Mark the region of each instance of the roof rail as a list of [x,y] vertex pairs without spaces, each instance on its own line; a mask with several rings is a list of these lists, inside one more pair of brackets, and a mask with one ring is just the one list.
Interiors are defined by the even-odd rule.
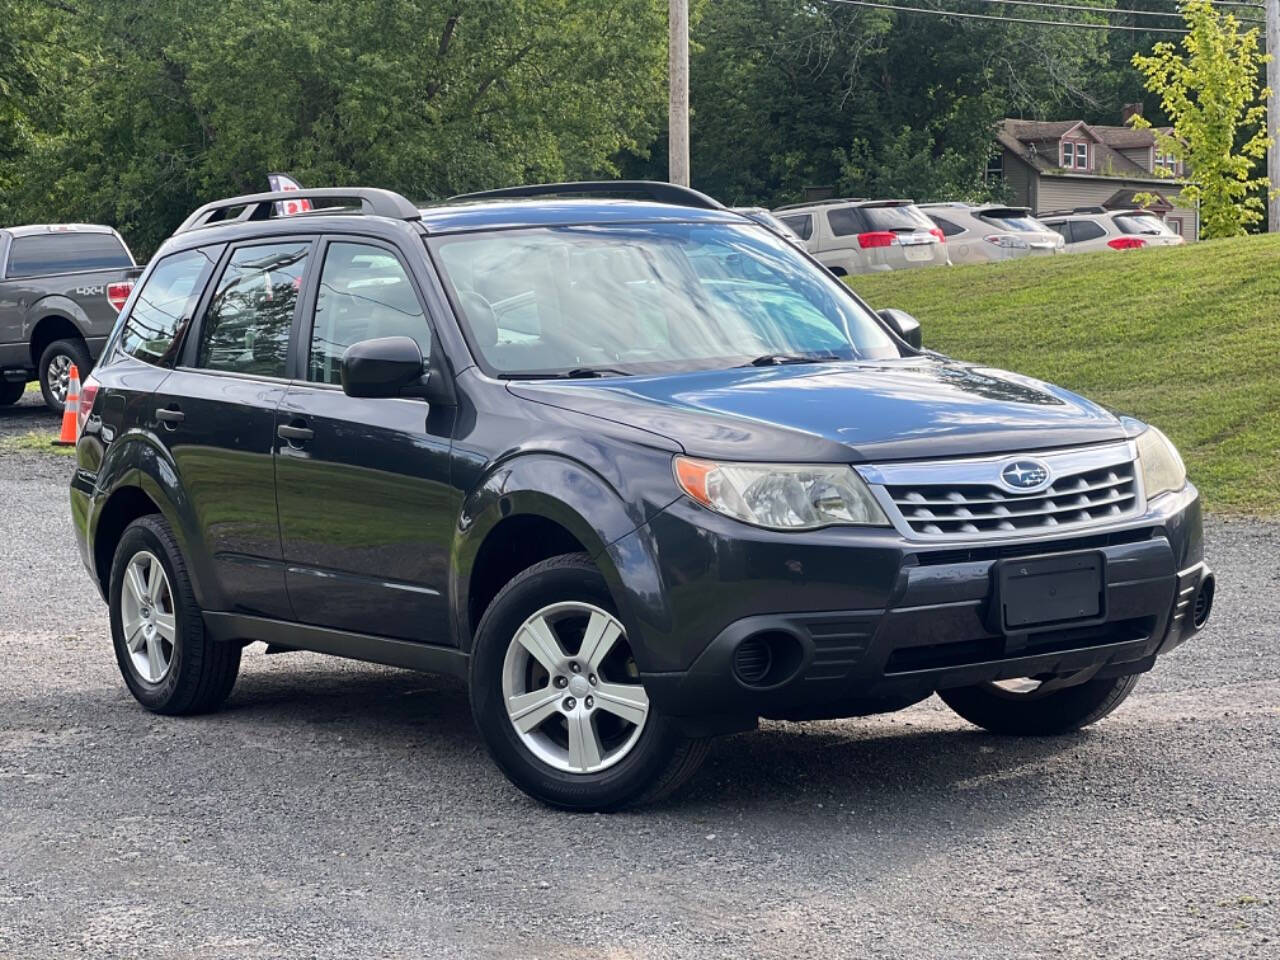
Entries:
[[824,199],[787,204],[772,208],[775,210],[783,210],[812,207],[844,203],[860,203],[869,202],[870,198],[862,197],[833,197]]
[[721,203],[703,193],[690,188],[665,182],[640,180],[616,180],[612,181],[590,181],[524,185],[462,194],[447,198],[451,201],[514,198],[527,198],[543,196],[563,196],[587,194],[613,194],[640,193],[655,202],[681,206],[715,210],[726,209]]
[[[357,200],[360,204],[359,214],[385,217],[408,221],[419,220],[421,215],[417,207],[398,193],[382,189],[361,187],[334,187],[272,192],[233,197],[215,201],[201,206],[185,220],[175,233],[181,233],[198,228],[236,222],[256,221],[270,219],[274,203],[302,200]],[[353,214],[355,209],[339,208],[319,208],[314,213],[330,213]],[[238,208],[240,212],[233,216],[228,215]]]
[[1110,212],[1105,207],[1098,205],[1087,205],[1040,212],[1035,216],[1063,216],[1083,214],[1103,214]]

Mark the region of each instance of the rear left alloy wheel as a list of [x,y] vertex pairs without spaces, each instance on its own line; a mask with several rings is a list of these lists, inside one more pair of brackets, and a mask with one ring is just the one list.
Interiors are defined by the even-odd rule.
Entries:
[[471,688],[473,716],[495,760],[516,786],[545,803],[574,810],[607,810],[639,802],[650,802],[672,792],[691,776],[706,754],[707,741],[685,738],[672,721],[653,708],[643,687],[623,623],[616,612],[602,576],[585,554],[552,558],[521,573],[499,593],[480,622],[472,657]]
[[109,590],[111,631],[119,669],[132,694],[146,709],[165,714],[191,714],[212,710],[223,702],[233,687],[239,668],[242,648],[237,644],[214,641],[205,634],[202,618],[181,551],[167,523],[160,516],[146,516],[132,522],[123,533],[114,555]]

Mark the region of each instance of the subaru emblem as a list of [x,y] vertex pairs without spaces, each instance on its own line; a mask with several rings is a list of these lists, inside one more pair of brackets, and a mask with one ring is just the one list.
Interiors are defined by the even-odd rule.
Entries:
[[1021,493],[1037,492],[1048,487],[1052,481],[1051,473],[1047,465],[1040,460],[1021,459],[1005,463],[1000,472],[1000,481],[1007,489]]

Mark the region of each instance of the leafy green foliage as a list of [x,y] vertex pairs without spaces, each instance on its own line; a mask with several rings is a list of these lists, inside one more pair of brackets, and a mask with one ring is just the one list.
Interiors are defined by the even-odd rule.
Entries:
[[874,306],[904,308],[921,319],[925,345],[962,359],[1025,373],[1071,388],[1114,409],[1156,424],[1177,444],[1210,509],[1222,513],[1280,515],[1280,375],[1280,236],[1249,236],[1172,248],[1068,255],[990,265],[908,271],[850,278],[848,282]]
[[657,131],[665,95],[666,4],[660,0],[622,0],[586,4],[563,0],[225,0],[216,4],[186,0],[139,4],[131,0],[80,0],[64,8],[20,0],[4,0],[19,17],[46,9],[75,55],[53,57],[42,128],[10,169],[15,187],[4,199],[0,216],[30,220],[79,218],[116,223],[145,254],[167,235],[186,212],[210,197],[265,190],[268,170],[287,170],[306,184],[367,183],[391,187],[419,200],[508,183],[615,174],[614,157],[624,151],[642,153]]
[[[844,195],[905,196],[919,200],[985,198],[1000,190],[985,180],[996,121],[1004,116],[1078,114],[1097,64],[1106,52],[1102,36],[1092,31],[1068,31],[942,18],[805,0],[705,0],[695,8],[691,136],[695,185],[730,203],[801,200],[806,186],[833,186]],[[665,145],[657,146],[649,163],[631,164],[632,172],[665,178]]]
[[[1184,159],[1195,179],[1182,190],[1183,202],[1188,206],[1199,204],[1203,236],[1216,238],[1240,235],[1263,218],[1264,201],[1256,190],[1269,185],[1266,178],[1252,175],[1257,162],[1265,157],[1270,141],[1266,132],[1266,101],[1269,91],[1258,89],[1258,68],[1271,58],[1259,53],[1259,30],[1242,31],[1234,14],[1221,12],[1208,0],[1184,0],[1182,10],[1190,33],[1182,39],[1183,54],[1169,42],[1157,43],[1151,55],[1134,54],[1133,63],[1145,77],[1148,89],[1159,95],[1173,126],[1172,136],[1156,131],[1157,149]],[[1137,116],[1135,126],[1151,129],[1151,122]]]

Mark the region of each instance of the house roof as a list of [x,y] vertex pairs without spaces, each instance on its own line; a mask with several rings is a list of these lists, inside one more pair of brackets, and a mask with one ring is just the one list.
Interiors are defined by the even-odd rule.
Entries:
[[[1130,126],[1120,126],[1098,125],[1089,125],[1089,127],[1106,145],[1116,149],[1133,149],[1154,146],[1155,138],[1151,129],[1136,129]],[[1157,128],[1164,133],[1169,133],[1171,128]]]
[[[1158,176],[1125,156],[1118,150],[1151,145],[1155,139],[1149,130],[1086,124],[1080,120],[1057,121],[1030,121],[1010,118],[1001,121],[997,128],[996,137],[1001,144],[1041,173],[1059,173],[1060,163],[1057,142],[1067,133],[1083,133],[1095,143],[1095,169],[1108,171],[1105,175],[1132,179],[1155,180]],[[1073,171],[1071,175],[1082,175]]]
[[[1141,190],[1126,188],[1117,191],[1101,205],[1108,210],[1135,209],[1144,209],[1166,214],[1173,209],[1173,205],[1161,192],[1154,190]],[[1143,196],[1154,198],[1154,202],[1142,203],[1136,202],[1136,197]]]

